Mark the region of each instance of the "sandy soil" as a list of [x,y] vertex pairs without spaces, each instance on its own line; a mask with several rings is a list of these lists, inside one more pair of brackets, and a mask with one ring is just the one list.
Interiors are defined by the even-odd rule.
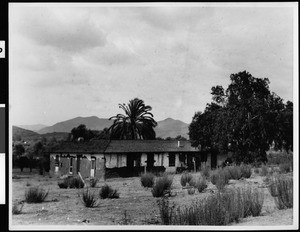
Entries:
[[[126,222],[131,225],[157,225],[161,224],[157,203],[157,199],[152,196],[151,189],[143,188],[138,177],[109,179],[105,182],[119,191],[120,199],[98,199],[99,206],[92,208],[86,208],[83,204],[80,197],[81,189],[60,189],[57,184],[58,180],[57,178],[46,176],[41,176],[36,173],[30,173],[26,171],[20,173],[18,169],[13,172],[12,189],[12,196],[13,202],[24,200],[25,190],[33,186],[40,186],[49,191],[49,194],[45,202],[38,204],[29,204],[25,203],[21,214],[11,216],[11,225],[97,225],[120,225]],[[274,201],[263,182],[263,177],[253,174],[251,178],[237,181],[231,180],[229,184],[230,187],[249,185],[258,187],[265,193],[264,203],[261,216],[242,219],[239,223],[231,224],[231,226],[258,226],[293,225],[293,209],[282,210],[278,210],[275,205]],[[174,178],[172,189],[172,197],[169,199],[177,205],[184,205],[190,203],[215,191],[216,187],[210,183],[204,193],[197,192],[193,195],[189,195],[186,189],[182,189],[180,182],[180,176],[178,173]],[[98,195],[100,188],[89,188]],[[99,182],[99,186],[104,185],[104,182]]]

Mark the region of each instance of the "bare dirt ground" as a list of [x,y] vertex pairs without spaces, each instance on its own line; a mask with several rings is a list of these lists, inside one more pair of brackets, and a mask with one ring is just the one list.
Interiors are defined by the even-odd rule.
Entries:
[[[22,174],[19,170],[14,170],[12,182],[12,199],[13,203],[24,199],[25,190],[36,185],[50,191],[45,202],[37,204],[29,204],[25,203],[21,214],[11,216],[11,225],[114,225],[118,225],[126,223],[132,225],[160,225],[161,223],[157,203],[157,199],[152,196],[151,189],[143,188],[140,183],[140,178],[136,177],[128,178],[117,178],[111,179],[98,183],[99,187],[106,183],[120,192],[120,199],[98,199],[99,206],[92,208],[86,208],[83,204],[80,197],[82,189],[60,189],[57,183],[59,179],[47,175],[43,176],[25,170]],[[250,217],[243,219],[238,223],[231,224],[230,226],[272,226],[293,225],[293,209],[279,210],[277,209],[273,199],[263,181],[263,177],[256,174],[252,174],[251,178],[237,181],[235,180],[230,180],[229,187],[248,185],[256,186],[264,192],[264,203],[261,216],[257,217]],[[189,195],[186,189],[182,189],[180,182],[181,174],[176,174],[173,181],[171,202],[173,202],[177,205],[183,205],[190,204],[195,200],[202,198],[216,191],[216,187],[210,183],[204,193],[197,192],[193,195]],[[89,189],[99,195],[100,187]]]

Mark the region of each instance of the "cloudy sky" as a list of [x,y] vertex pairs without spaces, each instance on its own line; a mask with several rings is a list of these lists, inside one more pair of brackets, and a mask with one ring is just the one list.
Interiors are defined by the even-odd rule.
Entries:
[[230,74],[246,70],[256,77],[267,77],[271,81],[270,89],[285,100],[293,100],[293,8],[289,7],[207,7],[200,6],[182,7],[161,6],[157,7],[108,7],[92,5],[80,6],[71,4],[41,5],[10,4],[9,29],[10,94],[9,98],[11,122],[15,125],[44,124],[49,125],[79,116],[97,116],[101,118],[107,118],[122,112],[118,107],[118,103],[125,103],[136,97],[143,99],[147,105],[152,105],[154,117],[157,121],[170,117],[190,123],[195,112],[204,110],[207,103],[211,102],[211,87],[217,85],[228,86]]

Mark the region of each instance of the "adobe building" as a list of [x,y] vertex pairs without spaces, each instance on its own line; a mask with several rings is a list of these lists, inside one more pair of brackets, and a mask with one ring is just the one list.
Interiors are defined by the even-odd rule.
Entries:
[[185,170],[200,170],[206,167],[210,168],[220,165],[224,159],[217,161],[215,156],[191,146],[190,141],[143,140],[93,140],[86,142],[65,142],[50,152],[50,174],[59,176],[66,175],[77,175],[79,172],[83,178],[97,178],[102,179],[113,173],[122,177],[137,175],[145,171],[163,172],[163,171],[175,173]]

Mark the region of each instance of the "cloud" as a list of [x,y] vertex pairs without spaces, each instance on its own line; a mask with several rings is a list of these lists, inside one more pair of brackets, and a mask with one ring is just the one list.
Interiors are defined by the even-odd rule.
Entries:
[[49,46],[63,52],[77,53],[100,46],[104,46],[106,43],[106,34],[94,23],[90,19],[88,12],[84,11],[80,13],[75,9],[70,10],[57,8],[55,10],[50,7],[42,7],[40,8],[28,8],[23,9],[18,17],[21,22],[19,28],[23,34],[37,42],[40,45],[45,46]]

